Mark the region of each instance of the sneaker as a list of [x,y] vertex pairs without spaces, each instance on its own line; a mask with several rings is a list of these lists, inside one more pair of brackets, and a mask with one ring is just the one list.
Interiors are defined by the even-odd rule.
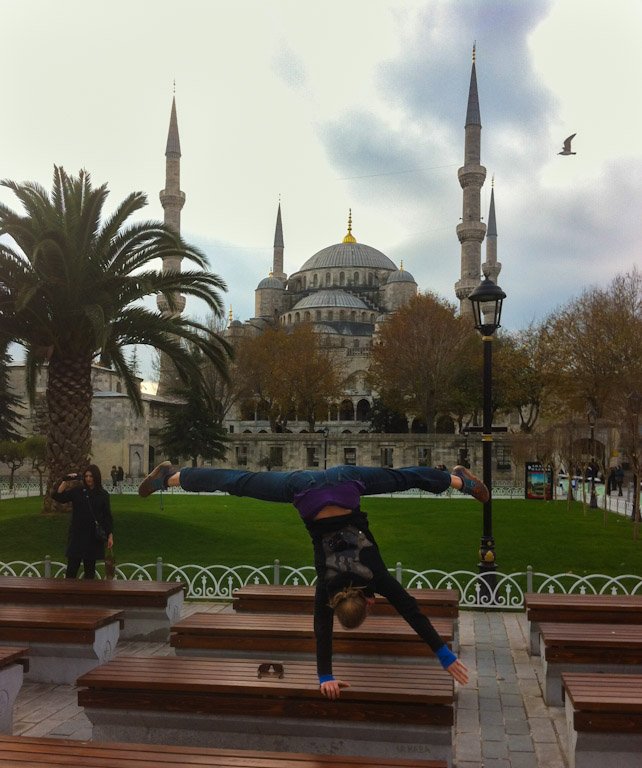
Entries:
[[140,484],[138,492],[141,497],[146,497],[156,491],[161,491],[167,489],[167,479],[177,471],[172,465],[170,461],[165,461],[155,467]]
[[463,482],[463,486],[460,490],[460,492],[471,496],[482,503],[486,503],[490,498],[490,494],[488,488],[474,475],[464,466],[459,465],[453,468],[452,473],[460,478]]

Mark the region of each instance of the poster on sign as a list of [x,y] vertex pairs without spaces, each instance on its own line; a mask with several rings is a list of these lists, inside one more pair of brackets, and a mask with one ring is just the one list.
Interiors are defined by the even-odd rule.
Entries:
[[540,462],[525,462],[525,498],[530,499],[549,500],[552,498],[553,484],[552,471],[551,467],[544,467]]

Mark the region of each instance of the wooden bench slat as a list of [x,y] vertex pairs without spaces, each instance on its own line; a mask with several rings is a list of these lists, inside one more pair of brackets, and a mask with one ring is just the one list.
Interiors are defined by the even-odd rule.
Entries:
[[[314,653],[316,648],[312,617],[289,614],[218,614],[197,613],[171,626],[170,644],[177,649],[182,649],[272,653]],[[431,656],[432,651],[400,616],[372,616],[360,627],[353,630],[345,630],[337,624],[333,636],[333,647],[336,654],[343,654],[410,656]],[[446,643],[452,643],[454,630],[452,619],[440,617],[433,620],[434,627]]]
[[433,760],[400,760],[387,758],[355,757],[250,751],[161,745],[110,743],[87,743],[68,740],[44,738],[0,736],[0,766],[11,765],[37,765],[43,768],[58,768],[62,766],[81,766],[85,768],[146,768],[150,765],[157,765],[163,768],[199,768],[203,766],[216,768],[368,768],[446,768],[446,762]]
[[0,633],[3,629],[20,628],[47,629],[53,627],[60,629],[79,630],[92,630],[104,626],[117,620],[122,622],[124,612],[110,609],[94,608],[70,608],[34,606],[8,606],[0,605]]
[[0,646],[0,668],[3,668],[15,663],[20,663],[28,667],[28,655],[29,651],[28,647],[20,647]]
[[[315,586],[281,585],[247,585],[233,592],[233,608],[239,612],[313,613]],[[459,610],[459,594],[457,590],[449,589],[423,589],[413,588],[408,591],[418,602],[423,612],[430,617],[440,616],[457,618]],[[377,595],[372,610],[372,615],[395,615],[396,611],[383,596]]]
[[76,604],[81,606],[98,605],[121,607],[143,605],[153,607],[164,607],[169,596],[185,590],[185,585],[180,582],[113,580],[91,580],[1,576],[0,581],[0,604],[14,603],[23,604],[71,605]]
[[615,625],[559,623],[544,622],[540,624],[540,632],[546,646],[552,645],[593,646],[598,645],[606,647],[642,648],[642,626],[621,624]]
[[[315,665],[311,662],[284,662],[284,679],[257,677],[258,662],[250,659],[214,659],[186,657],[133,657],[119,656],[106,664],[96,668],[79,678],[77,686],[98,689],[126,689],[131,692],[145,690],[192,693],[211,692],[240,692],[250,688],[266,695],[295,692],[298,697],[319,699]],[[342,693],[342,700],[371,698],[376,685],[377,696],[386,700],[392,698],[397,701],[418,701],[428,705],[452,702],[453,690],[452,678],[442,668],[395,665],[356,665],[336,663],[335,676],[339,678],[344,674],[349,680],[351,686]]]

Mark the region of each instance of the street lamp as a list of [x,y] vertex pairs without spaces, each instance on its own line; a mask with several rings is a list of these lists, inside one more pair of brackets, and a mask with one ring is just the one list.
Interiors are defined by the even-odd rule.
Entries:
[[494,332],[499,328],[503,301],[507,297],[503,290],[486,275],[480,284],[468,297],[471,302],[476,329],[480,332],[483,344],[483,414],[482,435],[483,481],[490,493],[489,500],[483,505],[483,535],[481,541],[479,570],[481,574],[485,574],[489,588],[493,589],[495,585],[495,574],[496,570],[495,549],[492,526],[492,446],[493,438],[492,415],[492,342]]
[[323,436],[324,440],[324,470],[327,469],[327,457],[328,439],[329,431],[328,427],[324,427],[322,431]]
[[595,429],[597,414],[595,407],[591,404],[588,410],[588,418],[590,430],[590,452],[591,458],[589,464],[591,473],[590,488],[590,508],[596,509],[598,508],[595,486],[595,474],[596,470],[595,453]]

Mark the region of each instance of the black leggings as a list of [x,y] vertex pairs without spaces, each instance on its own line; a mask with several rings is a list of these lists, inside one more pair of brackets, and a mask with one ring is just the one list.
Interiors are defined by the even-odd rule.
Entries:
[[82,561],[84,574],[84,579],[95,579],[96,573],[96,559],[77,558],[69,557],[66,571],[65,578],[76,578],[78,573],[81,561]]

